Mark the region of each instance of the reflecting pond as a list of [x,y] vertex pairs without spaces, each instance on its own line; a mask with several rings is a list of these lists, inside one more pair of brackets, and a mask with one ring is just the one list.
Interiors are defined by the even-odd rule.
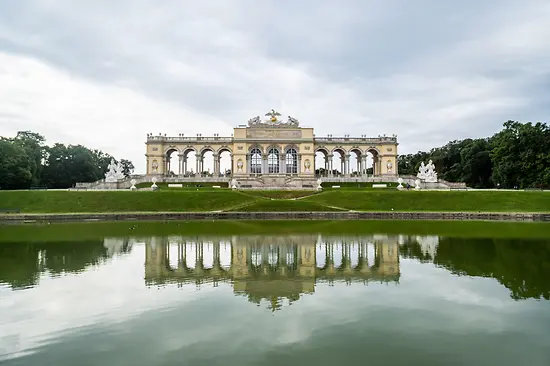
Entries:
[[7,241],[0,243],[0,365],[309,365],[370,364],[399,365],[550,365],[550,240],[543,238],[499,238],[387,233],[332,234],[304,233],[136,235],[100,236],[96,239]]

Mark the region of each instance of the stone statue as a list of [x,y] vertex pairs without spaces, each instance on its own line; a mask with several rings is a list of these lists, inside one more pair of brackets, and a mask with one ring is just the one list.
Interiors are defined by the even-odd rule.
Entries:
[[125,177],[124,173],[123,172],[124,168],[121,161],[116,166],[116,170],[115,175],[117,179],[124,179]]
[[270,117],[269,120],[271,123],[275,123],[278,122],[278,118],[277,117],[282,115],[278,112],[277,112],[273,109],[271,109],[271,111],[265,114],[265,116]]
[[288,116],[288,119],[287,124],[293,126],[297,126],[299,125],[299,121],[297,119],[290,116]]
[[311,172],[310,171],[311,163],[309,159],[306,159],[304,163],[305,171],[307,173]]
[[153,184],[151,186],[152,189],[154,190],[158,189],[158,186],[156,185],[157,179],[156,177],[152,177],[151,181]]
[[250,119],[249,118],[248,124],[249,126],[253,126],[257,125],[261,123],[261,121],[259,116],[255,116],[257,117],[254,117]]
[[426,178],[426,168],[424,162],[421,162],[417,176],[418,179],[423,180]]
[[136,180],[135,179],[131,179],[130,184],[131,182],[131,186],[130,188],[131,190],[135,190],[137,189],[135,185],[136,184]]
[[124,178],[124,174],[122,172],[122,167],[120,163],[116,164],[114,159],[111,159],[111,160],[107,168],[107,172],[105,174],[105,182],[109,182],[110,183],[116,182],[120,179]]
[[398,183],[398,187],[396,188],[401,189],[403,189],[403,185],[402,184],[404,180],[402,179],[404,178],[399,177],[397,181]]
[[237,189],[237,182],[238,184],[237,180],[233,178],[230,182],[230,188],[234,190]]
[[388,173],[392,173],[393,164],[392,163],[389,159],[387,162],[387,171]]
[[425,168],[426,169],[425,174],[425,181],[431,183],[435,183],[438,181],[437,177],[437,173],[435,170],[435,165],[434,165],[432,160],[429,160],[429,161]]
[[322,190],[322,180],[323,179],[319,178],[317,180],[317,190]]

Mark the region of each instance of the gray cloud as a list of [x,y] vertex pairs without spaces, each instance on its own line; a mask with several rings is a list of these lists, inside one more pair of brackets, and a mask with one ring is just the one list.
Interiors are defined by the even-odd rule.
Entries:
[[[143,143],[145,133],[230,134],[232,127],[273,107],[302,120],[302,124],[315,127],[317,134],[399,134],[401,153],[431,148],[457,138],[491,136],[507,119],[548,121],[550,85],[550,5],[545,1],[462,1],[459,5],[434,0],[369,2],[361,1],[290,2],[208,1],[193,4],[170,1],[154,4],[144,1],[81,1],[39,0],[0,3],[0,135],[10,135],[21,129],[33,129],[46,135],[49,141],[81,143],[132,159],[140,171],[144,168]],[[121,134],[127,142],[120,144]]]

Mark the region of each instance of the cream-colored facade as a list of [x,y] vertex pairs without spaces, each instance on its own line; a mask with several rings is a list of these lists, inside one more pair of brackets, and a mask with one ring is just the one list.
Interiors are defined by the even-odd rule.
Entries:
[[[205,153],[212,152],[214,160],[213,175],[218,176],[224,174],[220,168],[220,155],[227,151],[231,157],[231,177],[238,178],[274,176],[298,177],[303,179],[314,178],[317,170],[318,175],[331,176],[335,175],[347,177],[352,175],[363,176],[367,175],[367,155],[372,154],[372,176],[394,176],[398,175],[397,166],[397,136],[369,137],[352,137],[348,135],[341,137],[316,137],[312,127],[301,127],[296,119],[289,116],[287,121],[279,120],[280,114],[272,109],[262,121],[259,116],[249,120],[247,125],[241,125],[235,128],[232,137],[221,137],[217,135],[208,137],[198,134],[194,137],[183,136],[147,135],[147,175],[167,175],[172,172],[180,177],[205,173],[204,158]],[[178,153],[178,167],[170,166],[172,153]],[[189,156],[194,151],[196,158],[195,166],[188,166]],[[324,163],[320,166],[316,166],[316,156],[319,152],[324,158]],[[336,155],[340,155],[340,166],[334,166],[332,158]],[[352,154],[357,166],[350,166]]]

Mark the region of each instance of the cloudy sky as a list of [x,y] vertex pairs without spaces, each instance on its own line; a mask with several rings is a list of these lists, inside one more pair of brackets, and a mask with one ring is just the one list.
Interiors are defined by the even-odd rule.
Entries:
[[46,135],[48,142],[79,143],[133,160],[139,173],[145,168],[144,145],[146,133],[230,135],[233,127],[273,108],[299,119],[302,125],[314,127],[317,135],[399,134],[400,154],[430,148],[454,139],[492,135],[508,120],[549,121],[550,101],[550,3],[546,0],[465,0],[461,1],[425,0],[340,0],[310,1],[204,0],[200,1],[92,0],[0,0],[0,135],[9,136],[20,130],[32,130]]

